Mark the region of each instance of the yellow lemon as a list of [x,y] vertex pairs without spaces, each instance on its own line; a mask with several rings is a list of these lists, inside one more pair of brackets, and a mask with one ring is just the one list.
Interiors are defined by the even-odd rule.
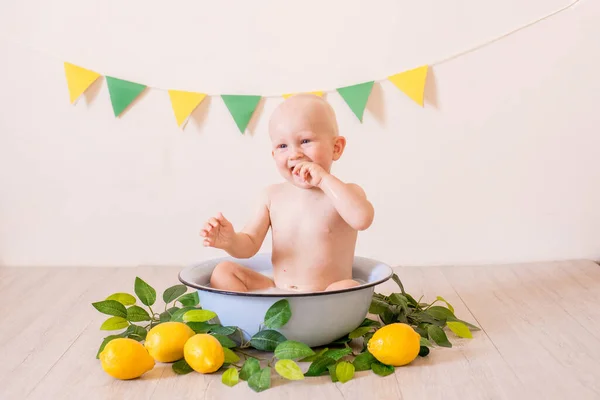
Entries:
[[155,363],[154,359],[150,356],[142,344],[132,339],[126,338],[118,338],[110,341],[105,347],[99,356],[103,370],[111,376],[115,378],[124,380],[137,378],[154,367]]
[[196,371],[200,373],[211,373],[216,371],[224,364],[224,353],[223,348],[219,341],[214,337],[208,334],[196,334],[185,343],[184,350],[185,361]]
[[399,366],[405,365],[411,362],[418,356],[420,348],[420,336],[410,325],[403,323],[394,323],[383,327],[376,331],[367,344],[368,350],[376,359],[386,365]]
[[147,334],[144,345],[150,354],[156,361],[163,362],[173,362],[182,359],[184,346],[187,340],[195,334],[193,330],[187,325],[181,322],[165,322],[153,327]]

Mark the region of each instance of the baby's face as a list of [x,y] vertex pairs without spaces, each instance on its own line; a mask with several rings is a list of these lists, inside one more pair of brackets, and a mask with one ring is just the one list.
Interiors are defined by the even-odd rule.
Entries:
[[284,104],[278,109],[274,113],[270,123],[270,134],[272,145],[272,154],[279,172],[284,178],[296,186],[303,188],[311,187],[299,177],[292,174],[293,167],[301,162],[314,162],[329,172],[331,168],[333,161],[338,159],[343,148],[339,142],[344,139],[337,135],[337,125],[335,125],[335,116],[320,102],[324,100],[314,100],[302,98],[292,102],[290,97],[289,104]]

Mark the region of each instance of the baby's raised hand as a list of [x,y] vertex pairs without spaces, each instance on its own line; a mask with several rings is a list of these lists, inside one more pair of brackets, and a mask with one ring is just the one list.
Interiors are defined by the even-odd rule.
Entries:
[[313,162],[301,162],[294,167],[292,174],[297,176],[303,181],[307,183],[312,186],[317,187],[319,186],[323,177],[328,174],[321,166]]
[[215,217],[210,218],[203,229],[201,230],[200,235],[206,239],[203,241],[204,246],[225,249],[232,244],[235,232],[232,224],[219,212]]

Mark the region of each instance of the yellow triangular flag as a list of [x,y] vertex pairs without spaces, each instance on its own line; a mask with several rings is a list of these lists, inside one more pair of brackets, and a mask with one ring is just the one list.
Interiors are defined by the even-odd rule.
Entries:
[[188,118],[197,106],[203,101],[207,94],[183,91],[171,90],[168,91],[170,97],[173,110],[174,111],[178,126],[183,127],[183,126]]
[[[311,92],[308,92],[308,93],[321,97],[323,96],[323,91],[315,91]],[[284,99],[286,99],[298,93],[291,93],[289,94],[283,94]]]
[[101,75],[95,72],[64,61],[64,66],[66,75],[71,105],[90,87],[93,82],[101,76]]
[[417,68],[396,74],[388,77],[391,82],[413,100],[420,105],[423,106],[424,102],[424,91],[428,68],[428,66],[426,65]]

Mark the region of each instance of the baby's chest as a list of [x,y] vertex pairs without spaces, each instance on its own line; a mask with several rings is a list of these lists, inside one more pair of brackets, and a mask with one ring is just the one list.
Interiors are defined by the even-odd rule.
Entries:
[[286,202],[271,204],[270,214],[273,233],[287,233],[291,234],[312,233],[328,234],[343,228],[345,222],[337,212],[333,206],[324,202],[313,204]]

